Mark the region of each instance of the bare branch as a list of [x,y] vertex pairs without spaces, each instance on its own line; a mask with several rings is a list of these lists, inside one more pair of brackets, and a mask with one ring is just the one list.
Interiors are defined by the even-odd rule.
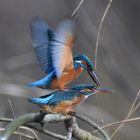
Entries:
[[109,0],[109,2],[102,17],[99,27],[99,29],[97,35],[96,43],[95,52],[95,68],[97,71],[97,58],[98,50],[99,42],[101,31],[103,24],[105,18],[108,12],[112,2],[112,0]]
[[[33,129],[38,131],[46,135],[48,135],[55,138],[63,140],[67,140],[66,137],[55,133],[47,130],[46,129],[42,129],[41,127],[41,129],[37,127],[30,124],[26,124],[25,126],[26,126]],[[55,122],[60,122],[61,118],[63,121],[65,117],[66,120],[66,117],[65,116],[61,116],[58,114],[53,115],[55,114],[50,114],[46,115],[42,121],[43,122],[47,121],[45,122],[49,123],[50,120],[50,123],[53,122],[54,119],[54,123]],[[14,119],[6,118],[0,118],[0,121],[5,122],[10,122],[14,121]],[[56,117],[56,121],[54,118]],[[22,127],[24,126],[19,126]],[[69,119],[69,116],[68,117]]]
[[132,115],[140,106],[140,101],[134,108],[131,113]]
[[71,17],[73,17],[79,9],[83,3],[84,1],[85,0],[80,0],[79,4],[78,5],[71,15]]
[[85,122],[91,126],[99,132],[101,132],[99,133],[103,135],[101,136],[103,136],[105,140],[110,140],[110,139],[106,132],[98,125],[87,117],[81,114],[75,114],[74,116],[81,120]]
[[79,140],[101,140],[101,138],[97,137],[92,134],[91,133],[79,128],[77,124],[76,119],[74,116],[71,120],[72,121],[73,121],[72,125],[73,123],[73,134],[74,138],[78,139]]
[[[126,120],[128,120],[130,116],[131,115],[132,115],[133,110],[138,98],[140,94],[140,90],[139,90],[136,97],[135,98],[129,111],[125,119]],[[124,125],[125,122],[123,122],[119,125],[121,126],[118,126],[118,127],[111,136],[111,139],[113,139],[113,136],[114,138],[119,131]]]
[[30,131],[33,135],[35,139],[38,139],[38,137],[36,133],[30,128],[25,126],[21,126],[18,128],[23,129],[27,131]]
[[[19,130],[19,128],[23,128],[22,129],[30,131],[34,136],[36,140],[37,138],[38,140],[38,137],[36,133],[31,129],[27,127],[23,126],[22,126],[18,128],[19,135],[19,139],[21,140],[21,136]],[[13,107],[11,99],[9,97],[8,101],[12,111],[14,119],[16,119],[16,115]]]
[[[13,115],[14,119],[16,118],[16,113],[15,115],[14,107],[13,107],[11,99],[9,97],[8,101]],[[21,140],[21,136],[19,134],[19,140]],[[18,127],[18,131],[19,133],[19,129]]]
[[115,122],[111,123],[108,124],[101,127],[102,129],[113,126],[114,125],[116,125],[122,123],[131,122],[135,121],[140,120],[140,117],[135,117],[137,118],[133,118],[125,120]]
[[63,140],[67,140],[66,136],[63,136],[59,134],[49,131],[45,129],[39,128],[30,124],[26,125],[26,126],[38,131],[44,134],[58,139]]
[[[23,137],[33,140],[38,140],[36,138],[26,134],[21,132],[15,131],[14,130],[13,134],[17,135],[21,135],[19,136]],[[4,128],[0,128],[0,131],[4,131]]]
[[[67,137],[51,132],[45,129],[39,128],[28,123],[36,122],[37,123],[50,123],[54,122],[54,123],[66,120],[69,120],[73,118],[73,117],[69,116],[71,115],[66,116],[59,114],[54,114],[36,113],[30,113],[23,115],[17,118],[13,121],[13,119],[1,118],[0,117],[0,121],[12,121],[5,129],[3,132],[0,132],[0,140],[7,140],[16,129],[17,128],[22,125],[24,125],[33,129],[38,130],[38,131],[43,133],[49,135],[58,139],[67,140]],[[74,124],[72,130],[72,136],[77,139],[82,140],[86,140],[84,139],[91,140],[101,140],[100,138],[95,136],[89,132],[86,131],[79,128],[75,119]],[[89,121],[88,119],[87,123]]]
[[13,132],[20,126],[27,123],[31,122],[38,121],[38,120],[41,116],[42,118],[44,114],[43,115],[39,113],[30,113],[23,115],[15,119],[15,121],[14,121],[7,126],[4,131],[0,132],[0,139],[3,140],[3,139],[6,140],[10,137]]
[[13,115],[14,119],[16,118],[15,112],[10,98],[9,97],[8,101]]

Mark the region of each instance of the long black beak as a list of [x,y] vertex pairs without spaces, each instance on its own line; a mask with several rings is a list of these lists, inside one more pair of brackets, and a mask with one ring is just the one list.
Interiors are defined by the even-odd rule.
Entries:
[[94,92],[99,93],[115,93],[115,91],[111,89],[102,87],[101,87],[94,89]]
[[88,73],[96,85],[97,87],[101,86],[101,84],[99,80],[94,71],[87,70],[88,72]]

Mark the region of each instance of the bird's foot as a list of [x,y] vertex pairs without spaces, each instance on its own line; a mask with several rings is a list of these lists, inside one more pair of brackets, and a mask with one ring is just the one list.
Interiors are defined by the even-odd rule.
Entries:
[[48,114],[48,113],[41,110],[40,109],[40,114],[42,118],[40,122],[41,127],[44,127],[45,121],[44,123],[43,119],[46,114]]
[[73,116],[76,114],[76,111],[71,111],[67,114]]
[[45,112],[42,110],[40,110],[40,115],[42,115],[42,116],[47,114],[47,112]]

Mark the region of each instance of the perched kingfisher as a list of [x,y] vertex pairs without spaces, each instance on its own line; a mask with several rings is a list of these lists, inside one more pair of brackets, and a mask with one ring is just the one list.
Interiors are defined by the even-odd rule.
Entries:
[[66,115],[71,113],[75,113],[74,107],[78,105],[83,101],[89,96],[93,94],[100,93],[112,93],[112,90],[99,87],[95,86],[97,85],[89,84],[80,84],[82,85],[77,85],[63,91],[59,90],[53,92],[49,94],[42,96],[38,98],[27,99],[31,102],[40,106],[43,110],[44,111],[48,113],[61,113]]
[[93,66],[92,62],[87,56],[83,54],[79,54],[73,57],[72,52],[73,43],[74,39],[74,24],[72,20],[68,19],[61,22],[58,26],[55,32],[50,29],[46,23],[40,19],[39,18],[35,18],[31,23],[31,36],[33,44],[33,45],[40,68],[45,72],[46,76],[43,78],[37,81],[27,84],[32,87],[37,87],[51,89],[59,89],[64,90],[66,84],[67,84],[74,80],[80,75],[83,70],[83,69],[87,71],[96,85],[96,86],[100,86],[101,85],[98,78],[97,77],[93,70]]

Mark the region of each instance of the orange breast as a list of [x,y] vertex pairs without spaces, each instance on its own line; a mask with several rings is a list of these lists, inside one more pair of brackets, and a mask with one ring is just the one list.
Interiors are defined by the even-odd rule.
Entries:
[[71,112],[74,112],[74,107],[82,102],[85,98],[84,96],[77,96],[79,97],[75,97],[73,100],[65,101],[64,101],[56,105],[39,105],[45,112],[56,113],[61,113],[65,115],[66,115]]
[[67,114],[72,111],[73,111],[73,104],[72,106],[73,102],[71,101],[65,101],[63,102],[62,102],[56,105],[39,105],[39,107],[43,109],[43,111],[51,113],[61,113],[66,115]]
[[54,106],[52,110],[53,112],[58,113],[67,114],[72,111],[72,107],[73,107],[72,105],[72,101],[64,101],[60,103],[59,104]]
[[46,112],[52,112],[52,107],[48,105],[41,105],[40,103],[39,107],[41,108]]
[[58,88],[63,90],[65,85],[76,79],[80,74],[82,72],[82,68],[79,68],[75,70],[74,68],[71,69],[63,72],[63,73],[61,77],[57,79],[53,80],[52,84],[51,85],[51,89],[55,89]]
[[75,106],[79,104],[84,100],[85,100],[85,96],[77,96],[73,101],[73,106]]

